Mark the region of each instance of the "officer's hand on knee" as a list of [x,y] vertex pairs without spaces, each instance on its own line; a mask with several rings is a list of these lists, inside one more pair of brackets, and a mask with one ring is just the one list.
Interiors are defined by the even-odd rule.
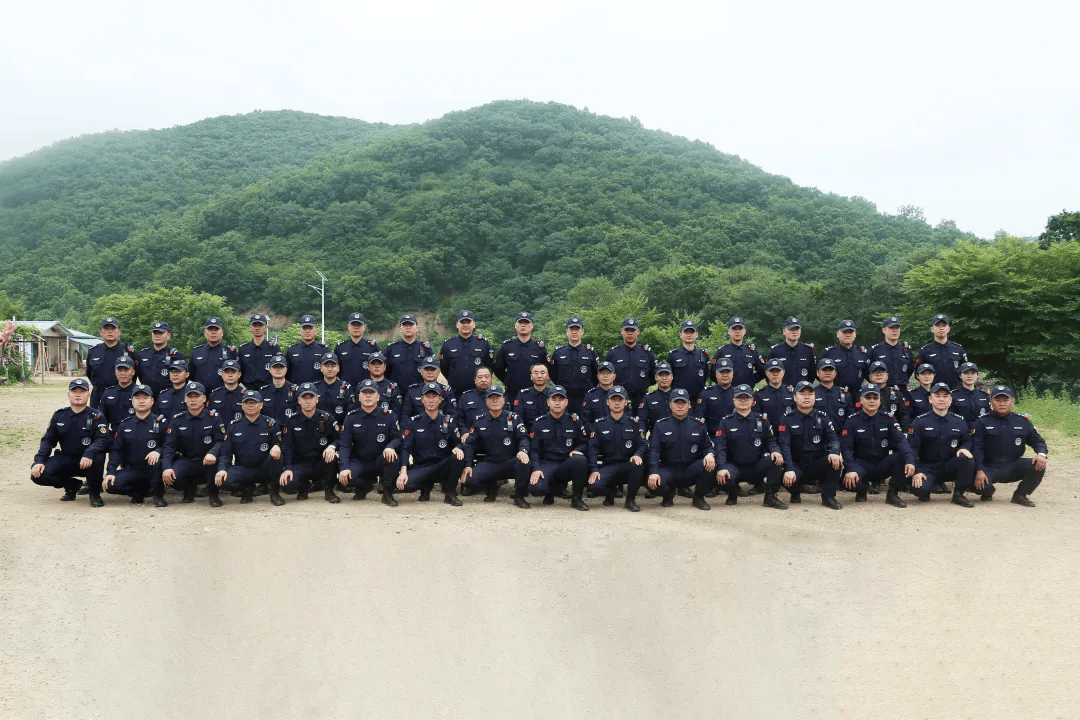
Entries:
[[630,462],[633,464],[637,465],[641,465],[643,461],[641,457],[636,455],[632,456],[631,455]]
[[657,474],[651,474],[648,478],[648,486],[652,489],[656,489],[661,481],[661,477]]
[[328,447],[323,453],[323,457],[326,462],[332,462],[336,458],[337,454],[335,447]]
[[90,467],[93,463],[92,459],[85,457],[81,457],[79,465],[80,469],[86,469]]
[[463,450],[459,447],[455,447],[452,451],[453,456],[458,460],[464,460],[464,454]]
[[729,470],[722,468],[717,473],[717,480],[719,484],[725,484],[729,480],[731,476]]
[[916,473],[912,478],[912,488],[921,488],[926,478],[925,474],[921,473]]
[[468,478],[472,476],[472,468],[467,467],[463,469],[460,479],[462,483]]
[[338,481],[342,486],[346,486],[351,478],[351,470],[342,470],[338,475]]
[[39,478],[42,474],[44,470],[44,465],[39,463],[32,466],[31,471],[31,476],[34,478]]
[[280,485],[285,486],[292,480],[293,476],[293,472],[290,470],[285,470],[280,476],[279,481]]
[[858,482],[859,477],[855,472],[850,472],[844,475],[844,482],[845,486],[849,489],[854,488]]
[[212,465],[216,464],[217,460],[216,456],[209,454],[204,456],[202,464],[205,465]]
[[227,471],[218,471],[215,475],[215,485],[221,486],[227,477]]
[[171,486],[175,480],[175,473],[173,469],[168,469],[163,472],[162,477],[164,484]]
[[278,445],[274,445],[271,449],[269,454],[272,459],[277,460],[281,458],[281,450]]
[[984,471],[978,470],[975,474],[975,487],[980,490],[984,488],[988,481],[988,478]]
[[148,465],[152,466],[157,464],[160,458],[160,453],[157,451],[152,451],[145,456]]
[[1037,471],[1042,471],[1046,469],[1047,463],[1047,458],[1040,455],[1036,455],[1033,459],[1033,463]]
[[595,484],[596,480],[598,480],[600,476],[600,472],[594,472],[589,475],[588,484]]
[[543,477],[543,471],[538,470],[531,472],[530,479],[530,484],[535,485],[538,483],[539,479]]
[[792,471],[785,471],[783,478],[783,482],[785,486],[789,486],[793,484],[796,479],[796,474]]
[[404,490],[406,486],[407,482],[407,472],[405,468],[402,468],[397,478],[397,486],[398,490]]
[[529,464],[529,458],[527,453],[520,451],[515,455],[521,464]]
[[968,449],[962,448],[957,451],[957,456],[967,457],[965,458],[974,459],[972,454]]
[[388,462],[395,462],[398,457],[397,452],[390,448],[386,448],[383,453],[384,460]]
[[114,476],[106,476],[101,483],[101,487],[102,491],[107,491],[108,487],[109,487],[110,483],[114,481]]
[[841,455],[835,454],[828,455],[828,459],[834,469],[839,469],[842,463],[842,459]]
[[911,464],[905,464],[904,469],[904,473],[905,477],[909,478],[913,476],[915,472],[915,466]]
[[778,466],[783,464],[783,457],[781,453],[777,452],[773,452],[770,456],[773,460],[774,464]]
[[704,468],[706,471],[710,472],[716,468],[715,460],[715,456],[710,453],[705,456],[703,460]]

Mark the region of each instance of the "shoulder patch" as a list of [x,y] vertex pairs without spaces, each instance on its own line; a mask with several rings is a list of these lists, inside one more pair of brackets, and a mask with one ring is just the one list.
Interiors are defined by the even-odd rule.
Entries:
[[651,352],[651,348],[650,345],[646,344],[644,346],[643,344],[643,349],[647,352]]
[[544,348],[545,346],[544,341],[540,340],[537,340],[537,346],[540,348]]
[[705,422],[704,418],[700,418],[700,417],[696,419],[700,423],[698,424],[704,425],[705,423]]

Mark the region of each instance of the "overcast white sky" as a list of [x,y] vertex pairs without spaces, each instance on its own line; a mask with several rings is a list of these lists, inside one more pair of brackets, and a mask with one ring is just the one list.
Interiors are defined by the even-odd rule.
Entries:
[[914,0],[906,3],[836,2],[603,2],[588,0],[529,2],[379,3],[332,1],[239,3],[201,0],[161,5],[140,1],[20,3],[5,8],[0,61],[0,160],[22,155],[59,139],[106,130],[172,127],[219,115],[285,108],[390,123],[420,122],[503,98],[555,101],[618,117],[637,116],[645,126],[704,141],[802,185],[867,198],[891,214],[902,204],[922,206],[931,224],[947,218],[985,238],[1001,228],[1021,236],[1041,233],[1048,215],[1080,208],[1080,81],[1075,38],[1080,6],[1063,1],[969,2]]

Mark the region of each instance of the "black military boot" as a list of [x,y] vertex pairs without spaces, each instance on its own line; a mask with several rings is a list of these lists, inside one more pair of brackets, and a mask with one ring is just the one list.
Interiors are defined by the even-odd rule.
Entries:
[[900,497],[898,492],[895,488],[891,487],[888,490],[886,498],[886,503],[898,508],[905,508],[907,505]]
[[195,499],[196,487],[195,483],[191,482],[184,487],[181,503],[187,504],[188,503],[193,503]]
[[418,501],[421,502],[426,502],[430,501],[430,496],[431,490],[428,488],[422,488],[420,491]]
[[571,507],[580,511],[587,511],[589,508],[582,498],[582,493],[580,490],[573,493],[571,500]]
[[153,493],[153,498],[155,507],[167,507],[168,504],[165,498],[165,488],[163,484],[154,488]]
[[730,506],[737,505],[740,494],[738,490],[733,490],[728,492],[728,495],[725,501],[725,505]]
[[856,490],[855,497],[855,503],[864,503],[868,501],[867,494],[867,489],[863,489],[861,490]]
[[397,507],[399,503],[398,502],[391,491],[385,489],[382,494],[381,502],[386,505],[390,507]]
[[[309,489],[313,484],[307,480],[302,480],[297,491],[296,499],[297,501],[307,500],[309,496]],[[321,480],[318,484],[322,485]]]
[[140,493],[133,493],[130,500],[130,504],[143,504],[144,500],[144,495]]
[[61,497],[61,501],[73,501],[76,499],[78,492],[79,488],[76,484],[76,486],[69,486],[65,487],[65,494]]
[[777,490],[773,487],[766,487],[765,496],[762,503],[764,507],[769,507],[783,510],[788,508],[788,505],[782,501],[777,496]]
[[444,492],[444,501],[445,503],[455,507],[459,507],[463,505],[462,501],[458,497],[456,491]]
[[276,482],[271,482],[267,484],[268,492],[272,505],[277,506],[281,506],[285,504],[285,500],[280,496],[280,485]]
[[328,479],[324,483],[324,497],[327,502],[332,503],[340,503],[340,499],[335,492],[334,483]]
[[869,485],[868,489],[868,493],[876,495],[880,494],[882,482],[880,481],[872,481]]
[[210,507],[221,507],[223,504],[220,498],[219,488],[213,484],[209,484],[207,487],[207,492],[208,502]]
[[[495,502],[497,498],[499,486],[497,483],[493,483],[488,489],[484,501],[488,503]],[[464,495],[468,487],[467,485],[463,487],[461,495]],[[476,493],[474,489],[470,494]]]
[[663,507],[672,507],[674,504],[674,499],[676,492],[674,489],[663,494],[663,499],[661,505]]
[[531,505],[528,501],[523,494],[515,493],[513,499],[513,503],[517,508],[527,509],[531,507]]
[[821,504],[826,507],[834,510],[838,510],[842,508],[842,505],[834,498],[824,498],[821,500]]
[[969,499],[965,497],[963,489],[956,487],[951,500],[952,503],[968,508],[974,507],[974,503]]
[[268,483],[259,483],[254,491],[254,496],[260,496],[268,494],[270,492]]
[[92,486],[89,491],[89,503],[91,507],[104,507],[104,502],[99,491]]
[[1035,503],[1030,500],[1028,496],[1017,491],[1012,495],[1011,500],[1012,503],[1028,507],[1035,507]]
[[255,485],[250,483],[242,487],[240,503],[244,504],[253,503],[255,492]]
[[614,506],[615,502],[615,497],[616,493],[613,488],[606,493],[602,504],[605,506]]
[[636,492],[627,491],[627,493],[624,502],[624,508],[632,512],[639,512],[640,508],[636,502]]

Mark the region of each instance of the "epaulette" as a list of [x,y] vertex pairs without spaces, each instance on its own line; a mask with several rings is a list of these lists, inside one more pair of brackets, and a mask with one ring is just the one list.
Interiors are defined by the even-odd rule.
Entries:
[[672,348],[668,353],[668,357],[669,357],[671,356],[669,355],[679,349],[677,348]]
[[147,346],[149,347],[145,347],[138,351],[140,353],[148,351],[152,350],[151,349],[151,347]]
[[614,350],[619,347],[619,345],[615,345],[610,348],[609,352]]
[[517,339],[515,338],[509,338],[505,340],[504,340],[502,344],[506,344],[512,342],[510,341]]

